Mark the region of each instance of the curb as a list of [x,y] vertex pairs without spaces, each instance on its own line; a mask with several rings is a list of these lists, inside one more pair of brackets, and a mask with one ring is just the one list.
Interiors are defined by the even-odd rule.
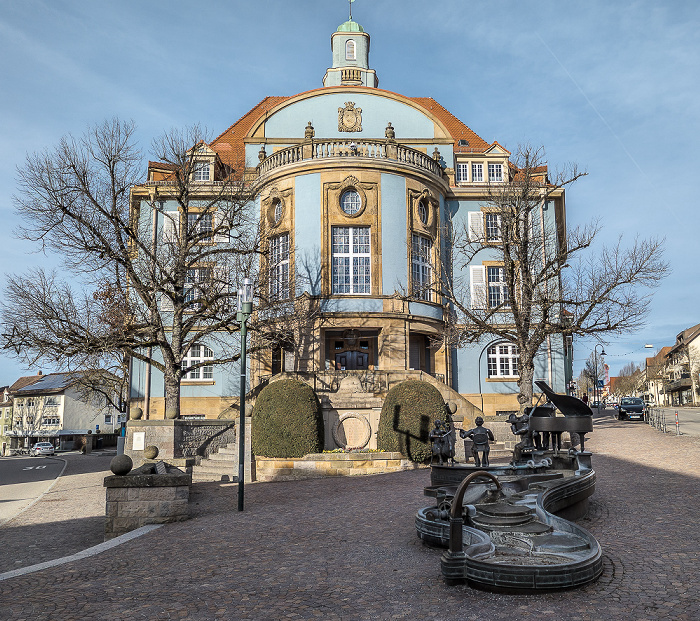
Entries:
[[56,559],[6,572],[0,574],[0,582],[12,578],[32,573],[53,567],[94,556],[147,533],[161,527],[162,523],[153,525],[147,525],[125,534],[114,538],[110,540],[69,556]]

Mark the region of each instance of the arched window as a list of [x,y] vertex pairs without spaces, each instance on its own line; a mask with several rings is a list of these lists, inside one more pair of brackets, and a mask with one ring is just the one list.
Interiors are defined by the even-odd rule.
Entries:
[[352,61],[356,60],[356,44],[354,40],[350,39],[346,41],[346,60],[352,60]]
[[509,343],[500,343],[489,347],[487,352],[488,360],[488,378],[495,378],[501,377],[505,378],[514,378],[519,376],[518,365],[519,367],[519,354],[517,346]]

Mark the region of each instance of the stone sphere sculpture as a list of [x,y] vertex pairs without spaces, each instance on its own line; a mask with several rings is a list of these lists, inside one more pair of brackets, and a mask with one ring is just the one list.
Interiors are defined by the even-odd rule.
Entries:
[[144,452],[144,458],[147,459],[154,459],[158,456],[159,452],[159,450],[157,446],[153,445],[150,445],[145,447]]
[[137,408],[132,408],[130,411],[130,418],[133,420],[139,420],[143,417],[143,412],[142,408],[136,407]]
[[110,463],[110,470],[116,475],[121,476],[125,475],[129,473],[133,467],[133,461],[129,456],[125,454],[121,454],[113,458]]

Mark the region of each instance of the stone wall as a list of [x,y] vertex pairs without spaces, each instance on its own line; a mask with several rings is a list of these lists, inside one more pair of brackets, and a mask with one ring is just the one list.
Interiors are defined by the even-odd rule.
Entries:
[[148,524],[160,524],[188,520],[189,487],[192,476],[170,468],[167,474],[140,474],[136,472],[121,476],[113,475],[105,478],[106,502],[105,541]]
[[383,473],[414,469],[424,467],[405,458],[399,453],[387,452],[378,452],[374,453],[332,453],[310,454],[298,459],[256,457],[256,481],[278,481],[317,478],[329,476],[352,476]]
[[166,420],[150,420],[129,420],[127,424],[125,454],[129,455],[137,467],[144,462],[143,451],[146,446],[155,445],[159,448],[158,458],[181,467],[188,468],[222,448],[236,441],[235,420],[188,420],[184,419]]

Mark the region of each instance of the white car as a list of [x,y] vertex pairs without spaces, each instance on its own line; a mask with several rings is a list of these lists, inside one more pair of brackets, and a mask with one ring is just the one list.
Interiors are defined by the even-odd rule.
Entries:
[[55,455],[55,449],[53,445],[49,442],[40,442],[35,444],[34,444],[31,450],[31,454],[35,456],[44,455]]

